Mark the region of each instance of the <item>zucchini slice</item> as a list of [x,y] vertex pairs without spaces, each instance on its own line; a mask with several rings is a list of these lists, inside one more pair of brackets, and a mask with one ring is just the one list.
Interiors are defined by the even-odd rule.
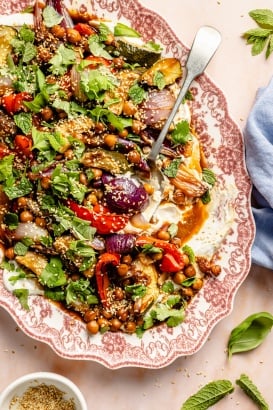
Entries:
[[124,56],[127,62],[133,64],[137,63],[141,66],[147,67],[151,67],[161,56],[161,51],[152,50],[150,47],[145,46],[145,44],[140,45],[129,41],[123,38],[119,38],[117,41],[118,47],[118,51],[119,49],[121,55]]

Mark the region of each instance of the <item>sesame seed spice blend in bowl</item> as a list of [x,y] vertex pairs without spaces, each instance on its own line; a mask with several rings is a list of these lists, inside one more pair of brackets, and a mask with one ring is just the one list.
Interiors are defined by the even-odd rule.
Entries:
[[45,372],[38,372],[25,375],[14,381],[0,394],[0,402],[1,410],[83,410],[87,410],[87,406],[83,395],[75,384],[64,376],[55,373]]

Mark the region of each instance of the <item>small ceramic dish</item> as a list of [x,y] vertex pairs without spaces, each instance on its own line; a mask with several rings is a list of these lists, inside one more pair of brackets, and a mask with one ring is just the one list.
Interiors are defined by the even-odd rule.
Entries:
[[[69,379],[59,374],[48,372],[38,372],[27,374],[17,379],[8,385],[4,391],[0,395],[0,410],[11,410],[20,409],[19,404],[23,396],[26,398],[26,391],[28,395],[29,407],[26,408],[35,408],[35,403],[30,403],[31,399],[30,394],[33,388],[36,388],[36,395],[38,389],[50,389],[54,393],[58,392],[57,397],[60,394],[61,399],[69,405],[69,407],[62,407],[77,410],[87,410],[87,405],[84,396],[76,385]],[[58,404],[55,409],[59,409]]]

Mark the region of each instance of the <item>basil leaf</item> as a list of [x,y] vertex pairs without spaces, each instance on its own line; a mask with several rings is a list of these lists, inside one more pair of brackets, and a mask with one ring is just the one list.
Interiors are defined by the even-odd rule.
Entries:
[[228,354],[230,358],[233,354],[251,350],[259,346],[263,341],[269,332],[270,332],[273,325],[273,317],[270,313],[266,312],[262,312],[253,314],[246,318],[245,320],[232,330],[228,342]]
[[246,374],[242,374],[238,380],[236,380],[236,384],[241,387],[250,398],[258,405],[261,410],[269,410],[269,406],[264,399],[258,389],[254,384],[249,378]]
[[181,410],[205,410],[216,403],[225,396],[233,392],[234,388],[229,380],[218,380],[209,383],[202,388],[195,394],[189,397],[184,403],[181,408]]

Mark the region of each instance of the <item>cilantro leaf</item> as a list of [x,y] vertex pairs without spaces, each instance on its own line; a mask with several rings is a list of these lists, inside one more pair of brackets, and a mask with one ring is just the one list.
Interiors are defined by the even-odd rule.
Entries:
[[66,276],[62,268],[62,264],[61,260],[57,257],[52,257],[44,269],[39,277],[39,281],[44,285],[50,288],[52,288],[64,285],[67,281]]
[[49,69],[53,74],[57,75],[61,75],[65,74],[69,66],[73,65],[76,61],[76,55],[75,51],[69,48],[65,47],[63,43],[62,43],[57,50],[56,54],[49,60],[50,67]]
[[12,293],[19,299],[21,305],[25,310],[29,310],[30,309],[28,303],[28,299],[29,293],[28,289],[14,289]]
[[89,47],[91,54],[97,57],[102,57],[107,59],[111,61],[112,57],[105,49],[105,44],[100,40],[100,36],[98,35],[93,35],[89,37],[88,42]]
[[190,132],[190,126],[188,121],[187,120],[183,120],[176,124],[176,125],[174,129],[171,133],[171,139],[174,144],[185,144],[189,141],[192,140],[192,136]]
[[83,304],[87,304],[89,305],[98,303],[98,299],[94,293],[94,289],[90,286],[90,282],[87,278],[86,280],[82,278],[77,281],[74,281],[70,282],[66,288],[66,302],[68,306],[76,306],[76,307]]
[[118,85],[118,81],[116,77],[105,67],[98,67],[100,68],[84,71],[81,75],[81,79],[80,83],[82,88],[84,92],[90,100],[96,100],[101,101],[103,98],[106,91],[110,91],[114,89]]
[[131,99],[135,104],[139,104],[144,101],[147,97],[147,93],[139,84],[135,83],[130,88],[128,92],[128,94]]

